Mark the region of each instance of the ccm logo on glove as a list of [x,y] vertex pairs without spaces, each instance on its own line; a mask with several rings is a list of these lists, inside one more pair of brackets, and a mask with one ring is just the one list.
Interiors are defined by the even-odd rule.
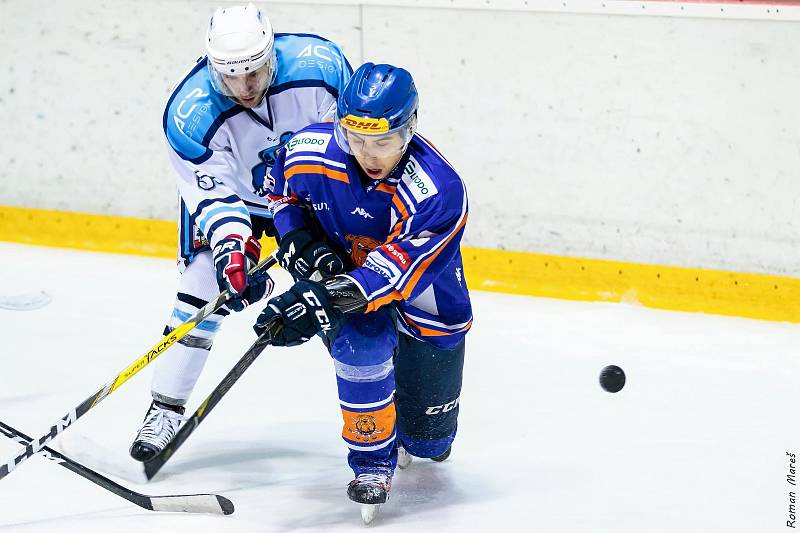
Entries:
[[272,346],[294,346],[305,342],[318,333],[331,331],[343,317],[343,314],[335,309],[330,301],[326,288],[322,284],[309,280],[300,280],[285,293],[271,299],[266,309],[262,312],[254,326],[254,330],[259,336],[265,333],[268,329],[272,328]]
[[323,307],[323,305],[313,292],[308,291],[303,293],[303,297],[309,304],[315,308],[315,313],[316,319],[322,331],[326,332],[331,330],[331,322]]

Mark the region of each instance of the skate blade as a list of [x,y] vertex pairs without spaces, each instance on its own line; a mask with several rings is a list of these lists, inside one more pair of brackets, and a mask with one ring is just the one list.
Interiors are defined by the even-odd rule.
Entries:
[[413,461],[413,456],[404,451],[402,452],[398,452],[398,457],[397,466],[402,470],[404,470],[410,466]]
[[365,525],[369,525],[377,516],[381,506],[381,504],[360,504],[361,508],[361,516],[363,521]]

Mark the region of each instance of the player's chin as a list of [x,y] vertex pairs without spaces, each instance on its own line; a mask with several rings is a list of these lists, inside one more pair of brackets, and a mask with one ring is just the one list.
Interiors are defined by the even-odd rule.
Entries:
[[379,180],[384,178],[388,173],[386,169],[381,167],[372,167],[366,166],[368,167],[364,167],[364,171],[371,179],[375,180]]
[[383,179],[388,173],[388,169],[386,169],[384,165],[378,164],[378,162],[374,160],[368,160],[357,156],[356,158],[362,171],[372,180],[376,180]]
[[236,98],[237,103],[238,103],[244,107],[249,108],[253,108],[257,107],[260,102],[262,95],[256,95],[249,98],[239,97]]

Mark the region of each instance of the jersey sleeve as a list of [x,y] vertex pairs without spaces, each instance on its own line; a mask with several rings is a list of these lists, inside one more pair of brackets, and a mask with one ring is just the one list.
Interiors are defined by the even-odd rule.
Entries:
[[329,122],[335,117],[336,102],[353,72],[351,65],[338,45],[318,35],[297,33],[276,33],[275,47],[278,60],[278,70],[274,84],[270,88],[269,94],[276,94],[285,90],[299,87],[316,89],[315,109],[317,116],[316,122]]
[[210,149],[210,156],[201,163],[194,163],[182,158],[170,145],[168,149],[171,163],[177,174],[179,192],[191,216],[195,221],[213,249],[217,242],[226,236],[232,234],[246,238],[252,234],[250,214],[244,203],[227,184],[234,181],[239,166],[230,152],[220,149]]
[[284,147],[277,156],[275,164],[270,170],[266,177],[268,188],[269,211],[273,218],[276,230],[281,237],[295,229],[307,227],[310,222],[307,213],[306,204],[297,193],[293,191],[285,174],[286,150]]
[[232,154],[226,133],[221,128],[226,119],[242,111],[232,101],[214,92],[207,71],[207,58],[201,58],[185,77],[174,89],[165,107],[163,118],[163,126],[170,162],[178,177],[177,183],[181,197],[191,217],[213,248],[219,240],[230,234],[246,237],[252,234],[249,211],[230,185],[237,181],[239,165]]
[[451,184],[450,188],[419,204],[414,203],[407,195],[399,194],[394,195],[392,210],[396,221],[390,234],[384,242],[369,253],[363,265],[348,273],[360,287],[368,302],[367,312],[373,311],[394,300],[412,301],[429,287],[458,254],[468,214],[466,191],[459,179]]

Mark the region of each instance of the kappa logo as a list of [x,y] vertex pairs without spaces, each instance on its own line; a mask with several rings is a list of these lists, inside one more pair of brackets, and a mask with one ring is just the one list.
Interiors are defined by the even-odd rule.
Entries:
[[361,207],[356,207],[350,214],[359,215],[367,219],[373,219],[374,217],[363,208]]

